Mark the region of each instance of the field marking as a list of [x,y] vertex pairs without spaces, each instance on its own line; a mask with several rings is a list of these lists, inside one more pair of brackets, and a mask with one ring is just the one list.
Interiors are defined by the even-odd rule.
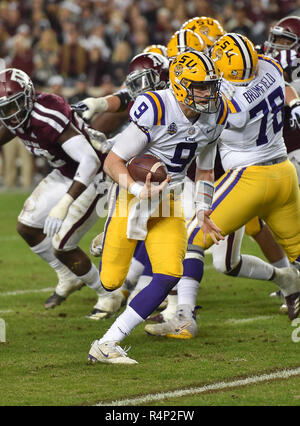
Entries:
[[107,403],[103,402],[104,403],[99,402],[94,406],[126,406],[144,404],[148,402],[160,401],[169,398],[174,398],[204,393],[211,391],[215,391],[226,390],[235,387],[240,387],[263,382],[281,379],[287,379],[291,377],[300,375],[300,367],[288,370],[283,370],[268,374],[264,374],[245,378],[245,379],[234,380],[230,382],[219,382],[196,388],[186,389],[154,394],[150,394],[131,399],[118,400]]
[[274,316],[256,316],[256,317],[240,319],[230,319],[224,322],[227,324],[232,324],[232,325],[248,323],[256,321],[267,320],[274,318],[276,317]]
[[0,314],[9,313],[13,312],[13,310],[9,309],[7,310],[0,310]]
[[42,293],[52,291],[56,289],[53,287],[49,288],[38,289],[24,290],[19,290],[8,292],[4,292],[0,293],[0,297],[7,296],[13,296],[25,294]]

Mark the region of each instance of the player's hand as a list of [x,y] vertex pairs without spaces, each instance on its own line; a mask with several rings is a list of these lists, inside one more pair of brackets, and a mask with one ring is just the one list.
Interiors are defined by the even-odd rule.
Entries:
[[83,100],[82,102],[87,108],[82,114],[83,118],[87,120],[90,120],[93,116],[93,115],[97,113],[101,113],[105,112],[108,108],[108,104],[106,99],[103,97],[98,98],[94,98],[90,97]]
[[60,218],[53,217],[49,215],[46,219],[44,225],[43,233],[47,235],[47,236],[51,238],[57,233],[58,233],[61,227],[63,220],[59,219]]
[[102,152],[104,154],[109,152],[113,145],[106,137],[105,134],[97,130],[90,127],[86,127],[86,130],[89,136],[91,141],[91,145],[98,151]]
[[151,198],[155,199],[158,198],[159,194],[161,193],[171,180],[170,175],[167,175],[166,179],[161,183],[159,184],[155,184],[151,183],[151,173],[148,173],[146,177],[146,181],[139,195],[139,198],[143,200],[143,199],[147,199]]
[[293,130],[300,129],[300,100],[291,107],[290,114],[290,125]]
[[90,253],[95,257],[99,257],[102,255],[103,247],[104,232],[102,232],[94,237],[90,245]]
[[74,200],[70,194],[66,193],[62,198],[50,211],[45,221],[43,231],[47,236],[51,238],[57,233],[58,233],[67,214],[70,206]]
[[214,243],[218,245],[218,241],[220,240],[224,240],[221,229],[215,225],[215,224],[210,217],[212,210],[207,211],[203,210],[199,210],[197,213],[198,224],[202,231],[204,236],[204,245],[206,245],[207,239],[207,234],[209,234]]

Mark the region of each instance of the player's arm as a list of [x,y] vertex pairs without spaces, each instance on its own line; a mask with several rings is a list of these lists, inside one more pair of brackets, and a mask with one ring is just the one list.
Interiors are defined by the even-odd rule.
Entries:
[[51,237],[59,231],[63,221],[67,215],[69,209],[74,200],[78,198],[92,181],[96,174],[100,166],[100,161],[87,139],[71,124],[64,131],[59,137],[57,141],[70,158],[79,163],[74,179],[68,191],[54,207],[50,211],[44,225],[44,233]]
[[15,138],[15,135],[10,132],[5,126],[1,126],[0,129],[0,146],[2,146],[9,142],[10,141],[14,138]]
[[212,207],[214,192],[214,171],[213,166],[216,153],[216,144],[213,146],[209,146],[205,147],[200,156],[197,157],[196,162],[195,187],[194,200],[196,213],[199,225],[203,232],[204,236],[204,244],[206,244],[206,235],[209,234],[216,245],[219,239],[224,239],[221,233],[221,229],[217,227],[211,219],[210,215],[212,212]]
[[290,124],[293,129],[300,129],[300,99],[297,93],[297,92],[290,84],[286,83],[285,86],[285,102],[290,108],[291,109]]
[[140,199],[147,199],[160,193],[170,180],[169,175],[166,180],[159,185],[151,185],[151,173],[148,174],[146,182],[144,186],[134,181],[130,175],[126,166],[127,161],[133,157],[141,153],[145,148],[148,142],[147,136],[135,123],[131,122],[129,126],[117,137],[117,141],[108,155],[104,163],[104,172],[107,174],[122,187],[135,196]]
[[111,112],[112,113],[121,112],[127,110],[128,105],[131,100],[131,98],[127,91],[120,91],[120,92],[104,97],[92,98],[94,97],[87,98],[80,102],[80,105],[87,108],[82,115],[84,119],[89,120],[97,113]]

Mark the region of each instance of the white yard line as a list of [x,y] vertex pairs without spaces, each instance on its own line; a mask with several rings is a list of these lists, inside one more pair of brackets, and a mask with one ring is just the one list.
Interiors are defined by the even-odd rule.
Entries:
[[268,320],[276,317],[274,316],[255,316],[257,317],[239,319],[230,319],[225,321],[226,324],[232,324],[232,325],[248,323],[256,321]]
[[0,314],[3,314],[6,313],[4,314],[14,312],[13,310],[9,309],[7,310],[0,310]]
[[131,399],[118,400],[107,403],[103,402],[104,403],[99,402],[96,406],[121,406],[140,405],[156,401],[161,401],[170,398],[177,398],[189,395],[194,395],[214,391],[226,390],[235,387],[239,387],[246,386],[263,382],[289,378],[300,375],[300,367],[294,369],[277,371],[269,374],[264,374],[231,381],[232,382],[219,382],[200,387],[167,392],[164,393],[150,394]]
[[25,294],[41,293],[53,291],[56,288],[52,287],[50,288],[37,289],[25,290],[19,290],[7,292],[0,292],[0,297],[9,296],[13,296]]

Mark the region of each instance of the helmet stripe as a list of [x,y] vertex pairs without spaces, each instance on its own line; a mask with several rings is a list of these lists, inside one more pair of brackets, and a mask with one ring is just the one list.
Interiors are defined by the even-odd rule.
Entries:
[[192,53],[198,57],[200,59],[204,66],[207,73],[214,72],[215,74],[215,68],[213,63],[211,59],[207,56],[203,54],[193,51]]
[[185,31],[179,31],[177,35],[177,43],[178,53],[182,53],[185,52],[186,42],[186,36]]
[[248,47],[246,43],[242,37],[237,34],[227,34],[227,36],[234,40],[240,51],[243,60],[244,66],[242,79],[247,81],[250,77],[252,73],[253,69],[253,63],[251,55]]

